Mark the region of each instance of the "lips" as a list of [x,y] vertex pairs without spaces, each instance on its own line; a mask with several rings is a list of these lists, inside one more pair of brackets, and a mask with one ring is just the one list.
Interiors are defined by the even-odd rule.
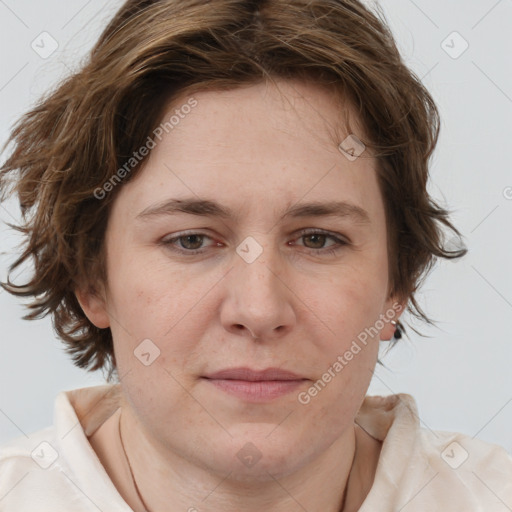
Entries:
[[289,371],[276,368],[270,368],[263,370],[254,370],[244,367],[234,368],[221,370],[205,376],[205,378],[211,379],[234,380],[238,380],[254,382],[261,381],[284,381],[305,380],[305,378]]
[[242,401],[255,403],[268,402],[277,398],[288,394],[292,392],[309,380],[290,371],[277,368],[268,368],[264,370],[255,370],[245,367],[243,368],[233,368],[221,370],[204,376],[203,379],[208,383],[213,385],[214,389],[235,397]]

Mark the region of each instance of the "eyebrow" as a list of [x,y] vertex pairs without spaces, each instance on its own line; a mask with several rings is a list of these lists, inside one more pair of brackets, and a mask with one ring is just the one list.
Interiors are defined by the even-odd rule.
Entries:
[[[169,199],[146,208],[137,215],[135,219],[144,220],[160,216],[165,216],[183,213],[200,216],[213,217],[217,217],[223,219],[231,219],[237,217],[231,209],[225,207],[214,201],[196,198],[184,198],[182,199]],[[290,218],[315,217],[321,217],[334,216],[344,218],[350,218],[359,223],[366,224],[370,224],[370,218],[368,212],[362,208],[354,204],[343,201],[330,201],[326,202],[318,202],[300,203],[291,207],[282,215],[281,219]]]

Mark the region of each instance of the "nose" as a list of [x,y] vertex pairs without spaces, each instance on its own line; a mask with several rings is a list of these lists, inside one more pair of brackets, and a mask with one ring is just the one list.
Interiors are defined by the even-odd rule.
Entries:
[[275,339],[283,336],[292,330],[296,320],[293,304],[295,296],[279,264],[279,256],[269,257],[270,249],[266,248],[258,258],[250,263],[236,254],[234,268],[229,272],[224,281],[225,292],[220,314],[221,322],[225,329],[231,333],[256,338],[263,342],[268,339]]

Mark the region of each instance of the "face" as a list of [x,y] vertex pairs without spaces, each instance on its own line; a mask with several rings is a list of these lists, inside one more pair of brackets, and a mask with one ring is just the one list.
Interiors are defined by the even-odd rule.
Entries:
[[[350,429],[367,390],[378,355],[379,339],[389,339],[393,329],[388,321],[397,317],[396,303],[388,294],[388,257],[384,206],[378,185],[374,160],[365,152],[353,162],[339,151],[330,134],[340,119],[328,92],[311,84],[281,80],[278,85],[260,84],[228,91],[203,92],[176,100],[161,119],[180,113],[152,150],[145,166],[133,180],[122,186],[112,208],[106,236],[108,282],[106,296],[81,300],[90,319],[98,326],[111,328],[123,396],[142,433],[159,452],[225,475],[284,475],[320,456]],[[262,457],[253,468],[243,462],[244,456]]]

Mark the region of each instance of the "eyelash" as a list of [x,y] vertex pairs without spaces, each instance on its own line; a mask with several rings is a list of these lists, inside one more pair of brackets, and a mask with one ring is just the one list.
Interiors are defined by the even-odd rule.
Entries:
[[[317,249],[305,248],[310,252],[315,254],[334,255],[344,246],[349,245],[349,242],[327,231],[319,229],[303,229],[298,234],[298,239],[308,236],[315,235],[325,235],[327,240],[328,237],[336,242],[336,246],[322,249]],[[205,234],[198,232],[186,232],[172,238],[167,239],[163,239],[160,243],[171,250],[186,255],[194,255],[204,253],[206,249],[187,250],[189,249],[181,249],[174,245],[174,243],[188,236],[199,236],[207,238],[212,238]]]

